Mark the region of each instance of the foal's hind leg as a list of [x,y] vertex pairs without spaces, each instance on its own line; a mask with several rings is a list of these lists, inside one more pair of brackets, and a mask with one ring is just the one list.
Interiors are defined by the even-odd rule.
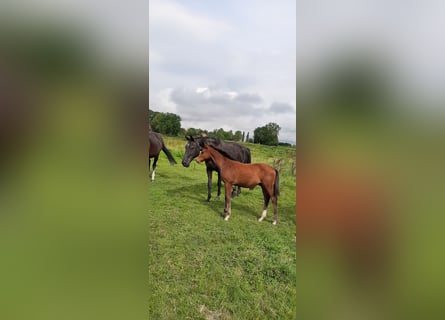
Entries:
[[261,216],[258,220],[260,223],[266,217],[267,213],[267,208],[270,200],[270,196],[268,192],[264,186],[262,185],[261,185],[263,193],[264,201],[263,211]]

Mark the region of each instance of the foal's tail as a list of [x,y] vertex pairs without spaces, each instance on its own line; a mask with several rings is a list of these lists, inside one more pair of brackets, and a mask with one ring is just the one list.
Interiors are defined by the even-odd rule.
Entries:
[[166,147],[163,142],[162,144],[162,149],[163,151],[166,155],[171,165],[175,164],[177,163],[174,158],[170,152]]
[[275,176],[274,187],[274,196],[278,196],[280,194],[279,185],[279,173],[277,169],[275,169],[276,177]]

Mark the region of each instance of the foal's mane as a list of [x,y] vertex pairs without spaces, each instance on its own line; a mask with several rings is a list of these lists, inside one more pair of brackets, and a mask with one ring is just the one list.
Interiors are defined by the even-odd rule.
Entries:
[[233,158],[224,151],[217,148],[209,144],[206,145],[212,147],[215,151],[219,152],[222,156],[231,160],[235,160]]

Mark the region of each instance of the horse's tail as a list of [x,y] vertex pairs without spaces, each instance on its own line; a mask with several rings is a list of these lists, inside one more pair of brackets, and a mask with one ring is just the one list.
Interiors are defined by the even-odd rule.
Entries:
[[280,192],[279,187],[279,173],[277,169],[275,169],[276,177],[275,175],[274,188],[274,196],[279,196]]
[[171,165],[176,164],[177,164],[177,163],[174,158],[170,152],[166,147],[164,143],[162,141],[162,149],[163,151],[166,155]]

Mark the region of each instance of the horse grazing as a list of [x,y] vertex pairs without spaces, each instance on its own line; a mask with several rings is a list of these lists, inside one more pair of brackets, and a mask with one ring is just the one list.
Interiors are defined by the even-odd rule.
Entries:
[[277,224],[277,198],[279,194],[279,175],[277,170],[270,166],[262,163],[246,164],[231,160],[211,146],[207,144],[205,144],[200,155],[196,159],[198,163],[211,159],[218,168],[225,185],[225,221],[228,220],[231,214],[231,196],[230,192],[233,185],[244,187],[252,189],[258,185],[262,188],[264,199],[264,205],[261,217],[257,220],[261,222],[266,217],[269,201],[272,200],[274,211],[274,217],[273,224]]
[[[232,160],[238,161],[242,163],[251,163],[251,156],[250,151],[248,148],[233,142],[226,142],[219,139],[209,138],[205,136],[204,137],[194,138],[191,136],[186,137],[187,141],[185,148],[185,153],[183,157],[182,164],[185,167],[189,167],[191,161],[199,155],[201,150],[206,143],[219,151],[224,153],[226,156]],[[221,176],[220,171],[212,160],[210,159],[205,161],[208,180],[208,193],[207,202],[209,202],[211,198],[212,176],[213,171],[216,171],[218,175],[217,190],[217,195],[216,199],[219,199],[221,192]],[[238,196],[242,190],[239,185],[237,191],[235,185],[233,188],[232,196]]]
[[166,147],[162,138],[160,134],[155,132],[150,131],[149,134],[149,169],[150,171],[151,158],[154,158],[151,177],[151,181],[154,181],[155,177],[155,171],[158,158],[161,150],[165,153],[171,165],[175,164],[177,163],[174,158],[170,152]]

